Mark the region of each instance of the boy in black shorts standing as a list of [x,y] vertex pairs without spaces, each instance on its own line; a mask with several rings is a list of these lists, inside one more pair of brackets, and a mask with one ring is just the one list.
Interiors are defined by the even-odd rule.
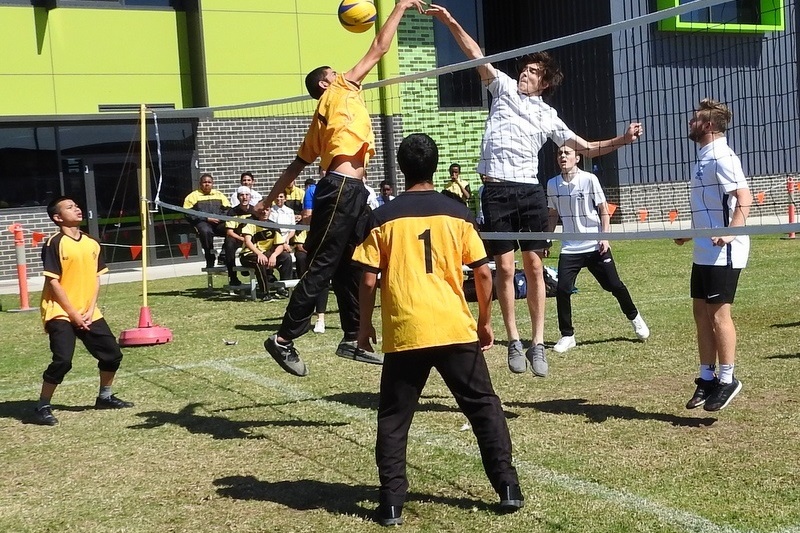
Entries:
[[[491,325],[491,275],[485,250],[468,207],[435,191],[432,182],[438,159],[438,147],[426,134],[412,134],[403,140],[398,151],[398,163],[406,179],[405,192],[372,213],[369,236],[356,250],[352,258],[365,268],[359,292],[360,316],[359,346],[370,349],[376,335],[372,322],[378,272],[381,276],[381,305],[383,332],[384,367],[381,375],[376,456],[380,480],[378,522],[386,527],[403,523],[402,512],[408,486],[406,471],[406,452],[409,428],[422,391],[432,369],[438,371],[472,426],[480,450],[485,472],[499,498],[501,511],[512,512],[522,507],[524,500],[512,459],[511,440],[501,403],[494,391],[482,351],[492,347],[494,337]],[[477,325],[463,296],[463,264],[473,269],[478,298],[479,316]],[[443,313],[449,318],[444,326],[438,319]]]
[[45,329],[49,335],[52,361],[44,372],[40,397],[34,412],[34,422],[43,425],[55,426],[58,422],[52,412],[51,399],[57,387],[71,368],[76,339],[80,339],[91,355],[97,359],[100,378],[100,390],[94,406],[99,409],[115,409],[133,407],[133,403],[125,401],[112,394],[112,382],[123,358],[119,346],[96,304],[100,285],[99,276],[107,271],[99,243],[79,229],[82,220],[82,211],[71,198],[61,197],[51,201],[47,208],[48,215],[59,228],[59,232],[48,239],[42,248],[45,282],[42,294],[41,313]]

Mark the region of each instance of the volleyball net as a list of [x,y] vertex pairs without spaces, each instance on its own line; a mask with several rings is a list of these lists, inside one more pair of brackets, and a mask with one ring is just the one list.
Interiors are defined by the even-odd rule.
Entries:
[[[565,79],[553,95],[544,97],[574,133],[589,141],[608,139],[624,133],[630,122],[641,122],[645,133],[636,141],[604,156],[582,159],[579,167],[598,176],[612,213],[612,232],[598,237],[609,239],[669,238],[717,235],[718,230],[692,230],[689,181],[697,156],[697,145],[688,138],[689,120],[700,99],[712,98],[727,104],[733,115],[726,137],[741,161],[753,198],[747,228],[730,228],[729,234],[792,234],[800,229],[795,220],[795,199],[800,193],[800,156],[798,136],[798,47],[795,4],[769,0],[659,0],[655,2],[605,2],[580,3],[586,13],[576,13],[574,3],[546,2],[528,7],[519,25],[548,38],[533,44],[495,51],[499,47],[523,39],[508,21],[510,5],[484,9],[480,32],[487,57],[440,66],[448,61],[441,50],[457,48],[449,31],[433,18],[415,14],[405,17],[398,32],[400,76],[365,85],[362,93],[372,116],[377,151],[368,168],[367,183],[376,190],[384,180],[392,185],[395,194],[402,193],[405,184],[394,157],[404,135],[420,132],[430,135],[439,145],[440,163],[433,183],[438,191],[453,185],[447,168],[453,163],[460,165],[462,181],[470,187],[469,205],[478,213],[481,181],[477,171],[491,98],[477,68],[488,62],[516,81],[518,57],[545,50],[559,62]],[[230,195],[238,185],[241,171],[256,173],[259,192],[266,193],[286,166],[293,160],[318,103],[304,94],[278,100],[212,108],[158,112],[158,128],[180,118],[197,117],[196,144],[200,171],[214,175],[217,188]],[[543,184],[560,172],[556,159],[557,146],[549,140],[538,153],[538,181]],[[579,235],[558,233],[513,234],[514,239],[579,239]],[[298,178],[298,185],[319,175],[316,161]],[[160,194],[156,203],[164,209],[183,209]],[[510,235],[485,233],[484,239],[507,239]],[[532,141],[508,138],[508,146]],[[159,182],[162,192],[171,185]],[[349,66],[331,66],[343,72]],[[508,128],[508,136],[519,130]]]

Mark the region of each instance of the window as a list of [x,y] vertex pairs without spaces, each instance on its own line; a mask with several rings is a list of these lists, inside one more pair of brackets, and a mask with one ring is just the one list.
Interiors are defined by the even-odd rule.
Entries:
[[[784,13],[784,8],[782,0],[736,0],[693,11],[674,17],[667,18],[659,22],[659,29],[666,31],[703,31],[733,33],[757,33],[771,31],[781,31],[785,30]],[[658,0],[658,9],[665,9],[689,3],[692,0]]]
[[[439,96],[439,103],[441,107],[449,108],[482,107],[484,103],[484,89],[478,74],[473,67],[462,71],[441,75],[438,80]],[[480,0],[443,0],[436,2],[446,7],[460,23],[467,33],[480,42],[479,37],[479,18]],[[434,23],[434,41],[438,67],[450,65],[467,60],[448,29],[440,23]]]
[[38,127],[0,127],[0,209],[7,208],[47,205],[49,201],[61,194],[54,128],[50,126]]

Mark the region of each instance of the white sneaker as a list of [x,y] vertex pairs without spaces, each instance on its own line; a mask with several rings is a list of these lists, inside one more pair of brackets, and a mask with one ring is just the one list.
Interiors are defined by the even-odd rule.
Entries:
[[631,322],[635,333],[637,337],[641,340],[647,339],[650,335],[650,331],[641,314],[637,314],[637,315]]
[[325,325],[324,321],[318,320],[317,321],[313,329],[314,333],[316,333],[320,334],[325,333]]
[[556,344],[554,345],[553,350],[558,353],[563,353],[576,346],[576,341],[574,335],[570,336],[562,336]]

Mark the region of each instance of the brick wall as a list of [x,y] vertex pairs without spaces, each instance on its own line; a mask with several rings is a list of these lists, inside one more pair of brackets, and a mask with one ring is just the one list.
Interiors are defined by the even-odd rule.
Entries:
[[57,230],[48,216],[44,207],[34,207],[30,208],[0,209],[0,280],[17,279],[16,262],[16,251],[13,234],[7,228],[14,223],[22,224],[24,231],[27,272],[29,277],[42,271],[40,256],[40,245],[35,248],[31,246],[32,232],[38,232],[50,235]]

